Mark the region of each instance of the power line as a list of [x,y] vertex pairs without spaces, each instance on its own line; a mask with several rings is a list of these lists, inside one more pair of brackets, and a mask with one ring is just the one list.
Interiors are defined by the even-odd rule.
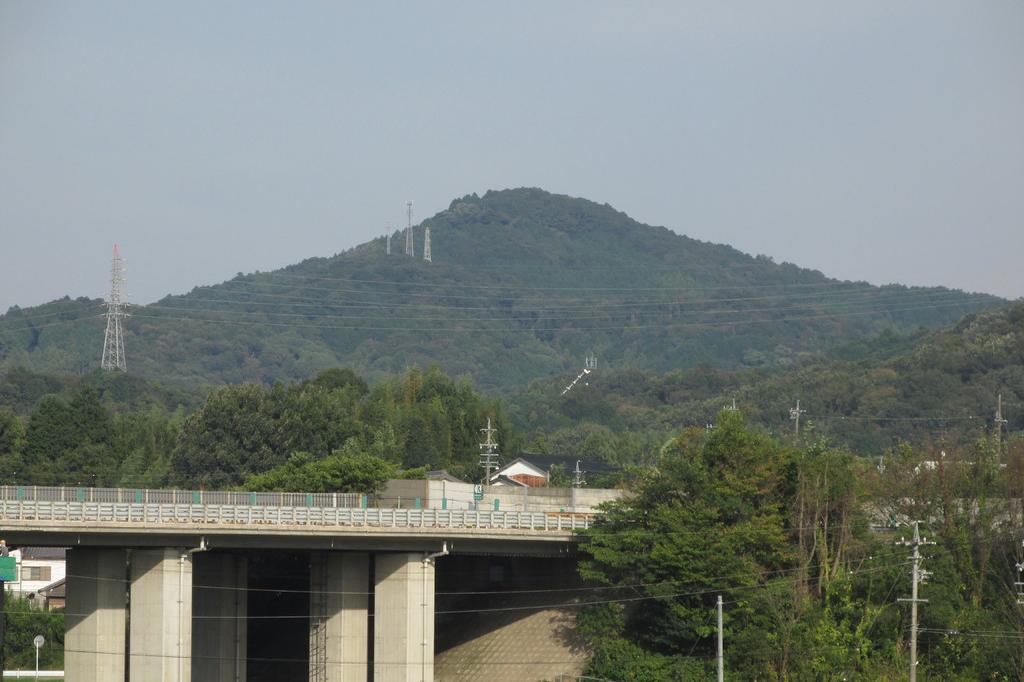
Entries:
[[268,321],[251,321],[212,319],[163,315],[147,315],[136,313],[134,317],[171,321],[187,321],[248,326],[274,326],[294,328],[347,329],[359,331],[405,331],[461,333],[534,333],[540,331],[624,331],[647,329],[717,328],[753,324],[772,324],[873,315],[880,313],[905,312],[962,305],[958,303],[914,306],[891,309],[878,309],[769,318],[726,320],[715,322],[668,322],[660,324],[625,324],[610,326],[597,326],[515,327],[464,328],[450,327],[343,325],[284,323]]
[[[773,586],[803,583],[804,577],[746,585],[722,586],[712,586],[698,590],[674,592],[663,594],[650,594],[616,598],[507,606],[464,609],[435,610],[436,615],[509,612],[586,607],[596,605],[635,603],[639,602],[701,596],[723,592],[729,593],[763,589]],[[235,614],[227,615],[193,615],[193,619],[210,620],[230,620],[237,619],[260,620],[285,620],[308,619],[310,614],[280,614],[239,616]],[[906,565],[906,560],[865,569],[847,571],[847,575],[865,575],[886,571],[899,566]],[[71,613],[66,612],[48,612],[57,617],[83,617],[90,614],[78,613]],[[269,589],[264,591],[276,592],[311,593],[303,590],[277,590]],[[329,592],[326,594],[369,594],[361,592]],[[218,585],[201,588],[193,584],[193,589],[219,589]],[[35,615],[29,612],[16,614],[26,616]],[[438,595],[450,595],[453,593],[434,593]],[[107,579],[113,581],[120,582],[124,579]]]
[[[718,583],[742,577],[751,577],[769,580],[773,578],[812,570],[824,565],[831,565],[829,562],[778,569],[768,569],[760,571],[744,571],[722,576],[711,577],[700,581],[690,580],[668,580],[649,583],[641,583],[618,585],[596,585],[571,587],[473,591],[437,591],[434,595],[450,597],[541,594],[591,592],[618,590],[636,590],[662,587],[694,585],[701,583]],[[322,590],[283,588],[258,588],[243,586],[193,584],[194,589],[251,592],[259,592],[290,594],[362,595],[374,594],[374,591],[348,590]],[[126,584],[131,581],[127,578],[116,578],[88,575],[67,574],[66,577],[97,582],[110,582]],[[866,560],[883,559],[890,559],[894,557],[876,554]],[[704,536],[704,533],[693,531],[680,531],[676,533]],[[902,561],[884,565],[889,567],[903,565],[907,562]],[[709,588],[728,591],[735,588]],[[848,526],[832,526],[833,530]],[[674,533],[656,533],[661,536]],[[809,530],[820,526],[809,526]],[[854,572],[864,572],[857,568]]]

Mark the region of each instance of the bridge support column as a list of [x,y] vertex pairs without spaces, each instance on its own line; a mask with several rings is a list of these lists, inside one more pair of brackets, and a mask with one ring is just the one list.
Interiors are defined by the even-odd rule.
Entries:
[[423,555],[418,553],[375,554],[374,665],[374,682],[433,682],[434,646],[434,596],[435,574],[432,562],[424,561]]
[[126,630],[126,581],[127,567],[126,552],[122,549],[71,548],[67,553],[66,604],[65,668],[68,680],[79,682],[99,682],[124,679]]
[[131,560],[129,679],[133,682],[191,682],[192,609],[192,561],[185,549],[133,549]]
[[245,556],[204,552],[193,555],[193,622],[191,673],[195,681],[216,680],[220,682],[246,682],[247,639],[248,563]]
[[311,682],[365,682],[368,677],[368,615],[369,555],[362,553],[317,552],[311,555],[310,594],[310,671],[309,678]]

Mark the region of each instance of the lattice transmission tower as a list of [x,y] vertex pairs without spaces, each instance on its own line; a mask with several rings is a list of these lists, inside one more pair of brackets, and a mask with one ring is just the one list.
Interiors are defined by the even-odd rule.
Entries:
[[415,256],[414,241],[413,229],[411,221],[412,219],[412,210],[413,202],[408,200],[407,205],[407,223],[405,247],[405,253],[409,256]]
[[431,237],[430,226],[425,227],[424,238],[424,248],[423,257],[426,262],[432,262],[431,247]]
[[126,371],[126,365],[123,335],[123,319],[127,317],[127,305],[122,299],[123,272],[122,261],[118,245],[114,244],[111,270],[111,287],[107,303],[106,317],[107,321],[101,363],[101,369],[109,371]]

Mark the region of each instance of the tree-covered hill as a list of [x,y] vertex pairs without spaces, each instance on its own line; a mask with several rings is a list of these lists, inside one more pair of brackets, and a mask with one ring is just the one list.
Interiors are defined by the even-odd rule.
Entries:
[[[465,196],[416,227],[416,252],[421,254],[424,227],[432,229],[433,263],[400,255],[404,241],[397,232],[392,240],[393,255],[386,255],[384,236],[329,258],[313,258],[275,272],[250,274],[134,309],[125,329],[130,372],[191,385],[308,378],[324,368],[345,364],[371,379],[434,363],[453,375],[470,375],[478,386],[491,391],[522,385],[529,380],[578,368],[588,352],[596,353],[603,365],[661,373],[700,365],[731,369],[786,366],[818,356],[829,348],[866,339],[888,329],[897,332],[946,325],[966,314],[1001,304],[1001,299],[939,288],[877,287],[861,282],[839,282],[822,274],[639,223],[609,206],[531,188]],[[0,366],[78,373],[96,365],[103,336],[102,308],[97,300],[65,299],[29,309],[13,309],[0,318]]]
[[976,437],[982,430],[991,430],[998,395],[1002,394],[1003,412],[1009,431],[1024,430],[1024,302],[1003,309],[968,316],[944,330],[899,336],[890,333],[836,350],[826,357],[786,368],[728,371],[704,365],[661,375],[632,369],[598,369],[562,396],[568,376],[537,381],[508,400],[514,407],[512,418],[521,428],[557,448],[573,442],[623,450],[663,438],[683,427],[711,424],[721,408],[735,404],[751,421],[777,433],[791,431],[790,409],[800,399],[804,434],[824,435],[863,454],[879,454],[898,440],[922,442]]

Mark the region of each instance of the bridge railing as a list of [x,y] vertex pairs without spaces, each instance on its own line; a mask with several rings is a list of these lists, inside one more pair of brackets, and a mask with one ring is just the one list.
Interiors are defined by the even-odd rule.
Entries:
[[251,506],[330,507],[343,508],[368,506],[368,496],[357,493],[299,493],[145,489],[72,487],[19,486],[0,485],[0,500],[7,501],[122,503],[149,504],[205,504]]
[[420,528],[458,528],[567,531],[587,529],[593,516],[587,514],[555,512],[481,511],[418,509],[361,508],[214,504],[162,504],[152,503],[0,500],[0,520],[8,522],[29,521],[81,523],[164,524],[259,525],[299,525],[337,527]]

